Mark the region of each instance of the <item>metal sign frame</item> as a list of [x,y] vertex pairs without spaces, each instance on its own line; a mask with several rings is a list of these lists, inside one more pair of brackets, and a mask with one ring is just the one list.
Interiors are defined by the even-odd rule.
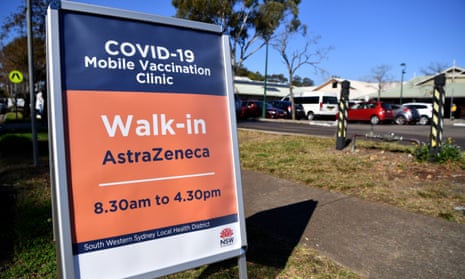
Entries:
[[[245,254],[247,246],[232,77],[228,37],[215,25],[66,1],[53,1],[47,12],[47,47],[49,90],[49,132],[53,214],[59,277],[66,278],[99,277],[153,278],[232,258],[238,257],[240,278],[247,278]],[[163,144],[151,150],[159,153],[170,142],[186,142],[177,134],[203,134],[205,140],[196,138],[197,147],[180,149],[182,158],[173,165],[157,165],[166,172],[172,171],[177,163],[182,168],[202,172],[202,164],[227,166],[214,171],[191,175],[174,175],[163,178],[135,179],[131,177],[117,182],[97,181],[133,173],[144,173],[148,167],[129,163],[150,161],[146,151],[132,151],[133,146],[143,146],[147,142],[133,138],[145,136],[172,136],[168,140],[155,138]],[[132,51],[139,51],[145,58],[151,52],[152,59],[166,59],[163,70],[167,72],[177,65],[169,59],[182,60],[188,64],[198,57],[206,66],[201,69],[194,65],[180,66],[181,72],[155,84],[148,82],[152,78],[148,73],[135,76],[133,71],[136,66],[117,56],[101,60],[106,69],[87,69],[87,63],[99,68],[99,62],[81,53],[91,53],[96,45],[102,46],[101,37],[104,32],[93,34],[94,29],[103,28],[108,20],[115,26],[124,26],[113,35],[122,39],[106,38],[106,51],[115,54],[125,52],[128,59],[135,55]],[[218,100],[219,115],[205,115],[196,106],[193,113],[185,113],[182,121],[170,117],[169,113],[177,117],[181,114],[170,107],[161,112],[154,112],[151,119],[134,119],[136,136],[127,135],[133,117],[139,116],[121,113],[121,100],[130,102],[129,108],[145,111],[154,100],[178,100],[185,97],[184,109],[206,100]],[[134,194],[148,190],[134,185],[142,182],[159,189],[166,180],[183,190],[159,197],[154,191],[155,199],[136,199]],[[164,31],[167,46],[139,45],[132,41],[134,37],[123,40],[130,33],[125,26],[141,32],[133,36],[142,39]],[[193,49],[176,48],[183,36],[212,39],[211,47],[207,48],[194,45]],[[219,188],[197,188],[186,190],[183,182],[171,182],[180,179],[186,179],[192,184],[198,176],[208,176],[199,181],[206,183],[221,181]],[[125,193],[131,197],[112,200],[107,195],[123,184]],[[185,245],[186,256],[172,255],[171,245],[181,245]],[[95,150],[102,151],[101,142],[109,146],[102,161],[96,162]],[[163,157],[167,162],[175,159],[177,150],[166,150]],[[112,154],[111,148],[118,148],[127,141],[127,152]],[[152,61],[148,58],[139,60],[139,66],[146,69]],[[88,141],[82,135],[83,130],[99,136]],[[207,208],[206,213],[192,213],[193,203],[199,208]],[[154,209],[156,200],[173,209]],[[213,71],[212,78],[199,78],[207,69]],[[174,214],[163,218],[155,212],[170,212]],[[158,265],[156,257],[168,260],[162,265]],[[133,261],[140,251],[141,265]],[[113,63],[119,69],[110,71],[107,66]],[[187,165],[184,158],[199,159]],[[79,36],[85,43],[76,42],[73,36]],[[86,25],[83,32],[71,32]],[[82,112],[83,104],[89,105],[88,110]],[[220,143],[212,140],[218,137],[225,141]],[[130,268],[120,267],[131,261]],[[83,157],[86,148],[92,149]],[[78,43],[77,51],[71,43]],[[212,245],[212,235],[217,244]],[[154,71],[161,70],[154,64]],[[221,149],[221,156],[214,154]],[[130,184],[134,189],[126,190]],[[198,240],[206,242],[199,245]]]

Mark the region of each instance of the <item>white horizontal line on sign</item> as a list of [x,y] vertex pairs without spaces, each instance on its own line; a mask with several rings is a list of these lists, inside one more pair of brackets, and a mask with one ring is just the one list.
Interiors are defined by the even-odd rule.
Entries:
[[135,180],[119,181],[104,183],[100,183],[99,186],[102,187],[112,186],[129,184],[142,183],[157,181],[169,180],[180,179],[196,177],[206,176],[210,176],[215,174],[215,172],[205,172],[207,173],[185,174],[187,175],[172,176],[153,178],[141,179]]

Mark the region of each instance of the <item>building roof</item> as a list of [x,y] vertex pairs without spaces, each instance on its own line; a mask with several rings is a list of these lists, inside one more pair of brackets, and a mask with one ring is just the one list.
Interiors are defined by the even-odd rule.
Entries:
[[458,81],[465,82],[465,69],[460,67],[454,66],[453,66],[435,75],[429,76],[427,76],[423,79],[417,82],[416,85],[419,86],[427,84],[434,84],[434,79],[439,75],[444,74],[446,75],[446,79],[452,82],[456,82]]
[[[380,94],[380,98],[385,98],[400,99],[401,88],[402,90],[402,98],[421,99],[432,97],[434,86],[434,79],[441,74],[446,74],[446,84],[444,88],[446,93],[446,97],[465,97],[465,69],[457,66],[453,66],[435,75],[417,77],[405,82],[401,86],[400,82],[394,82],[386,83]],[[264,81],[255,81],[242,77],[234,77],[234,91],[236,94],[252,96],[263,97],[264,93]],[[373,99],[378,97],[378,87],[377,83],[352,80],[348,80],[350,83],[350,99]],[[332,78],[317,86],[305,87],[292,87],[295,94],[306,91],[315,91],[334,92],[340,95],[341,85],[344,79],[338,78]],[[267,88],[266,92],[267,96],[279,98],[286,97],[289,93],[289,84],[271,82],[267,82]]]
[[[446,74],[446,82],[444,89],[447,97],[465,97],[465,69],[453,66],[435,75],[417,77],[404,83],[402,88],[399,83],[399,86],[381,92],[381,98],[394,98],[399,99],[401,94],[401,88],[402,90],[402,98],[431,98],[434,90],[434,79],[441,74]],[[377,92],[373,92],[370,96],[372,98],[377,98]]]
[[[350,82],[350,92],[349,99],[366,99],[370,97],[373,92],[377,92],[378,87],[377,83],[369,82],[354,80],[346,80]],[[340,95],[341,90],[342,86],[342,82],[346,79],[336,78],[331,78],[322,84],[314,88],[314,91],[334,92]],[[396,82],[385,84],[385,88],[392,88],[397,86],[399,84]]]

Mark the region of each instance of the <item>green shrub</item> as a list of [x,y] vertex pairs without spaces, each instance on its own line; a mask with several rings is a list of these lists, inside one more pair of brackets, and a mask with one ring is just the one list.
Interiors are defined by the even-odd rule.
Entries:
[[[465,154],[461,151],[460,146],[453,144],[453,139],[448,139],[447,142],[442,144],[439,150],[439,153],[435,155],[432,159],[432,161],[438,163],[455,162],[459,162],[465,164]],[[421,144],[416,150],[415,155],[417,161],[424,162],[430,160],[430,145]]]
[[415,151],[415,158],[420,162],[425,162],[429,160],[429,152],[430,148],[429,145],[423,144],[419,145]]
[[459,146],[452,144],[447,143],[442,145],[440,151],[437,155],[435,159],[435,161],[436,161],[440,163],[444,163],[448,161],[461,161],[463,158],[463,154],[461,151]]

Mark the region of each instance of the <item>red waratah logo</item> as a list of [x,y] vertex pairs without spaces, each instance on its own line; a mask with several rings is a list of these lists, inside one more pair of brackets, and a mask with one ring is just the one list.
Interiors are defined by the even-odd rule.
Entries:
[[222,230],[220,234],[220,246],[222,247],[229,246],[234,244],[234,236],[233,238],[234,233],[232,229],[230,228],[226,228]]
[[222,230],[220,234],[220,237],[224,239],[225,238],[232,237],[234,233],[233,234],[233,230],[229,228],[226,228]]

